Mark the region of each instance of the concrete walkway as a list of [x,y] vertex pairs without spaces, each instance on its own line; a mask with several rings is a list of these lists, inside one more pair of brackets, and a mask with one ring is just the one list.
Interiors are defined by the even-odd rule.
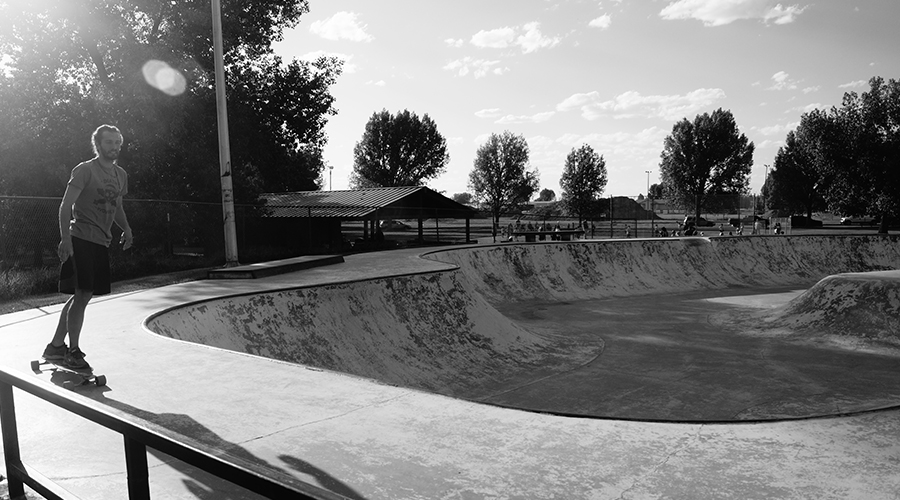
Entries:
[[[584,498],[726,498],[893,499],[900,489],[900,410],[877,411],[841,417],[766,423],[720,424],[677,424],[561,417],[483,405],[343,374],[160,337],[142,328],[144,319],[160,310],[220,296],[452,269],[450,265],[420,258],[417,250],[348,256],[344,263],[255,280],[216,280],[193,282],[97,299],[89,306],[82,343],[90,362],[109,379],[107,388],[75,387],[92,404],[256,466],[276,476],[316,484],[353,499]],[[125,499],[125,478],[120,437],[16,391],[22,459],[83,498]],[[28,361],[37,357],[54,330],[60,306],[0,316],[0,366],[28,372]],[[154,498],[256,498],[163,455],[151,452],[151,487]],[[68,386],[68,379],[44,375],[46,382]]]

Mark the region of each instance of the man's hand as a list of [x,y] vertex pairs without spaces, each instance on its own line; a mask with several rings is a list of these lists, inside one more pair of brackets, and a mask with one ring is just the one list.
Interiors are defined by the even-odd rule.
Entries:
[[133,236],[131,228],[124,230],[120,238],[120,242],[123,246],[123,250],[127,250],[132,247],[133,243]]
[[71,238],[62,238],[58,246],[58,256],[61,262],[65,262],[68,258],[74,254]]

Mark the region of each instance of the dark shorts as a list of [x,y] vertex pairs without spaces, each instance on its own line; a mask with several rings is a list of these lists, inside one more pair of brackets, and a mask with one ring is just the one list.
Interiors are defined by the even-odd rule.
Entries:
[[72,237],[73,250],[74,254],[62,263],[60,270],[59,293],[74,294],[76,289],[92,291],[94,296],[110,294],[111,288],[111,282],[108,250],[105,246],[84,240],[76,237]]

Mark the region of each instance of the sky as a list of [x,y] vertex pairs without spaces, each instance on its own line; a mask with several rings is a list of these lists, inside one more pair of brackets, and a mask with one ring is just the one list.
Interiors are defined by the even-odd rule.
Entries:
[[840,106],[844,92],[866,92],[871,76],[900,79],[900,29],[900,0],[815,0],[786,3],[763,0],[457,0],[309,0],[310,12],[273,47],[286,60],[332,55],[344,60],[344,71],[331,90],[338,114],[329,118],[324,158],[332,170],[326,173],[324,189],[348,189],[354,150],[371,115],[385,109],[395,114],[405,109],[420,116],[429,114],[446,140],[450,157],[446,172],[424,184],[448,196],[468,191],[468,180],[477,149],[492,134],[507,130],[525,137],[530,149],[530,167],[539,171],[540,187],[562,195],[559,182],[567,154],[586,143],[605,159],[609,179],[603,196],[637,196],[659,181],[659,160],[664,140],[676,122],[721,108],[732,111],[739,129],[756,145],[750,190],[757,194],[787,132],[796,128],[803,112]]

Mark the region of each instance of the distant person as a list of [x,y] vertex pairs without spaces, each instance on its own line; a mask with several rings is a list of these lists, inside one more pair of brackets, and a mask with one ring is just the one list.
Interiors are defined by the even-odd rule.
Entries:
[[514,227],[512,223],[510,222],[507,226],[507,241],[512,241],[514,240],[513,231],[514,231]]
[[631,231],[629,226],[627,224],[625,227],[625,238],[630,238],[631,236]]
[[57,253],[62,263],[60,269],[59,292],[72,295],[62,309],[55,334],[43,352],[43,359],[61,362],[74,369],[87,371],[91,369],[80,346],[80,339],[86,308],[92,297],[109,294],[111,290],[111,281],[108,248],[112,240],[111,229],[113,222],[123,230],[120,241],[126,251],[133,245],[133,235],[123,207],[123,197],[128,191],[127,172],[117,164],[124,138],[116,126],[102,125],[92,133],[93,159],[78,164],[72,171],[59,210],[59,224],[60,240]]

